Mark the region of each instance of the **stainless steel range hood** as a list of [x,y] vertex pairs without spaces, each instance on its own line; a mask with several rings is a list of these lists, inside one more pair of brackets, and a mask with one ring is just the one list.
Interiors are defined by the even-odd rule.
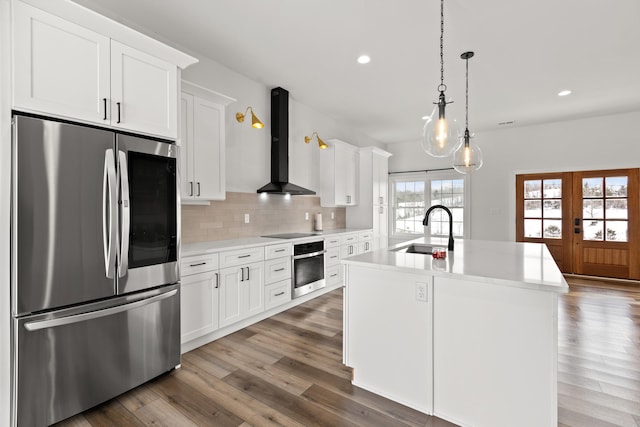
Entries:
[[289,170],[288,141],[289,137],[288,130],[289,121],[288,110],[289,92],[281,87],[278,87],[271,90],[271,133],[272,137],[271,146],[271,182],[262,187],[257,190],[258,193],[285,194],[298,195],[316,195],[314,191],[296,185],[289,182]]

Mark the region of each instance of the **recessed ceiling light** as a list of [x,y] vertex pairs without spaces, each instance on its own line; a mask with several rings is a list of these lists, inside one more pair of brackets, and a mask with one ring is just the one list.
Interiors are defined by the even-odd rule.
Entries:
[[358,57],[357,62],[361,64],[366,64],[370,62],[371,58],[367,55],[362,55]]
[[569,90],[563,90],[559,92],[558,93],[557,95],[562,97],[565,96],[570,95],[572,92]]

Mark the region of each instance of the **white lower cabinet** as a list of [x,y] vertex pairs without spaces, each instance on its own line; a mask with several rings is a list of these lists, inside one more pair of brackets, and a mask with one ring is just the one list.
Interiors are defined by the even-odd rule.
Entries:
[[293,247],[291,243],[286,243],[282,244],[265,246],[265,286],[264,290],[265,306],[265,310],[273,308],[291,301],[292,295],[292,257]]
[[291,280],[290,278],[285,280],[271,284],[265,286],[265,310],[273,308],[283,304],[291,300],[292,289]]
[[181,284],[181,343],[185,343],[217,330],[219,326],[218,312],[219,288],[218,254],[209,254],[183,258],[181,262],[182,279]]
[[220,299],[219,303],[220,311],[220,328],[261,313],[264,309],[264,262],[256,262],[248,264],[225,268],[220,270]]

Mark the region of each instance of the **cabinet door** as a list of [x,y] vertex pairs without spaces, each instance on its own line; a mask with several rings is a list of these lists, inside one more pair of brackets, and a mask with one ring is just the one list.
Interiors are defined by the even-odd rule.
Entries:
[[181,342],[184,343],[214,331],[218,329],[219,323],[218,317],[219,293],[219,273],[215,272],[208,272],[183,277],[181,283]]
[[110,96],[109,65],[110,59],[109,55],[110,47],[108,38],[20,2],[13,2],[14,22],[13,28],[14,58],[13,106],[17,109],[38,112],[42,112],[64,117],[101,124],[109,124],[109,118],[106,109]]
[[111,45],[111,93],[112,97],[111,108],[112,114],[111,121],[112,125],[125,129],[163,136],[173,139],[177,139],[177,66],[112,40]]
[[373,225],[374,233],[378,235],[388,235],[388,205],[373,205]]
[[387,205],[388,203],[387,196],[388,198],[388,158],[384,156],[374,153],[373,156],[372,170],[373,186],[373,205],[380,204]]
[[220,327],[226,326],[263,312],[264,308],[264,275],[263,262],[255,263],[222,269],[220,273]]
[[356,243],[352,243],[354,244],[344,245],[340,247],[340,259],[343,259],[358,254],[358,244]]
[[250,317],[262,313],[264,310],[264,265],[261,261],[260,263],[249,264],[244,268],[248,271],[245,280],[242,284],[241,295],[243,295],[244,303],[244,309],[243,318]]
[[220,327],[227,326],[242,319],[242,304],[241,285],[244,286],[244,276],[247,270],[242,267],[231,267],[220,270],[219,307],[219,321]]
[[192,156],[195,182],[194,186],[196,198],[206,200],[225,200],[225,166],[224,125],[224,107],[198,97],[194,97],[193,110],[193,143],[191,148],[193,152]]
[[180,142],[180,161],[181,169],[180,173],[181,177],[181,196],[182,200],[192,200],[194,196],[193,157],[193,96],[188,94],[181,94],[180,113],[180,129],[181,133]]
[[357,204],[357,178],[359,159],[359,154],[356,149],[342,145],[335,145],[335,197],[336,205],[352,206]]

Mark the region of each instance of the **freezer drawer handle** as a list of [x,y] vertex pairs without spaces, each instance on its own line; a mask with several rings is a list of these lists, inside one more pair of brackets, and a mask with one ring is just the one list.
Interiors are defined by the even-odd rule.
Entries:
[[108,316],[142,307],[174,296],[178,291],[176,288],[171,291],[131,303],[96,311],[86,313],[82,313],[54,319],[30,322],[25,323],[24,328],[29,331],[33,331],[72,324],[90,320]]

